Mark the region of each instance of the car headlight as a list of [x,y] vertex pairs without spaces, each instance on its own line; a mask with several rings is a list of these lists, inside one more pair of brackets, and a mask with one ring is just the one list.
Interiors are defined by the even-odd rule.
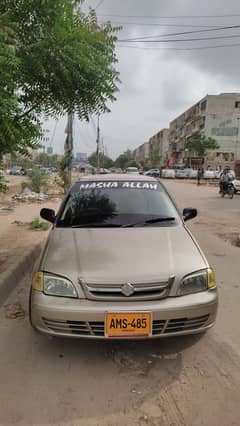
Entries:
[[78,296],[77,292],[72,282],[64,278],[43,273],[44,272],[38,272],[33,276],[32,289],[43,292],[47,295],[56,296],[75,298],[79,297]]
[[216,284],[215,275],[212,269],[211,270],[210,268],[205,270],[193,273],[193,274],[187,276],[183,279],[181,283],[178,291],[178,295],[184,295],[196,293],[208,290],[208,289],[212,289],[216,287]]

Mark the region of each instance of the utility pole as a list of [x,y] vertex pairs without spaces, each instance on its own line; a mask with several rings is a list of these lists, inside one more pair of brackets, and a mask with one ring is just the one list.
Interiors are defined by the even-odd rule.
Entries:
[[101,138],[101,149],[102,157],[104,157],[105,153],[104,140],[103,135]]
[[96,154],[97,156],[97,171],[99,174],[100,168],[100,132],[99,119],[99,115],[98,113],[97,124],[97,142],[96,140],[97,146]]
[[67,121],[67,126],[66,130],[67,136],[65,145],[64,149],[65,151],[65,155],[69,156],[68,157],[67,170],[68,174],[69,184],[71,184],[72,172],[72,162],[73,142],[73,122],[74,114],[73,112],[69,112],[68,114]]

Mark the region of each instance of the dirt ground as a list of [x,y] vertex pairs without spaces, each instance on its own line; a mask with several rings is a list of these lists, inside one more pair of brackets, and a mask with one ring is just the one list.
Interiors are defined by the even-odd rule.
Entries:
[[[13,211],[0,211],[0,273],[7,269],[9,265],[15,262],[17,257],[20,256],[25,249],[30,247],[34,244],[43,242],[47,237],[48,231],[29,230],[29,223],[36,218],[40,218],[40,209],[44,207],[57,209],[60,201],[48,201],[41,203],[26,203],[22,204],[18,203],[13,205]],[[15,222],[20,222],[21,224],[13,223]]]
[[21,184],[24,182],[28,182],[28,176],[7,176],[7,180],[8,190],[6,194],[0,194],[0,206],[10,207],[12,210],[0,210],[0,273],[6,270],[9,266],[17,261],[18,257],[22,255],[23,251],[31,246],[42,242],[46,240],[49,231],[31,230],[29,228],[29,223],[36,218],[40,218],[40,210],[44,207],[55,209],[57,209],[60,203],[60,199],[59,197],[51,201],[37,202],[13,202],[11,198],[12,195],[21,192]]

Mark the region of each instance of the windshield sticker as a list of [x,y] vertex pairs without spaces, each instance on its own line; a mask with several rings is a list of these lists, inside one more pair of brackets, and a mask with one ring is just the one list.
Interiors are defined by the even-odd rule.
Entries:
[[142,189],[157,190],[158,188],[158,183],[142,182],[132,181],[128,182],[128,181],[119,182],[108,181],[110,182],[104,181],[106,182],[91,182],[81,183],[79,189],[82,190],[103,189],[113,188],[132,189]]

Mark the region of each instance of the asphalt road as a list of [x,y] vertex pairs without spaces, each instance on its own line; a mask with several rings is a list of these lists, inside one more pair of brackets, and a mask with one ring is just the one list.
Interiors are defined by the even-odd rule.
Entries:
[[166,185],[181,208],[192,206],[199,208],[199,217],[190,223],[190,227],[215,270],[219,282],[220,306],[217,324],[214,328],[203,336],[165,339],[155,341],[126,343],[74,341],[51,339],[35,334],[28,325],[27,312],[28,279],[23,280],[4,306],[0,310],[0,425],[6,426],[10,425],[103,426],[134,425],[163,426],[227,426],[240,424],[240,330],[238,325],[240,292],[240,267],[239,260],[240,248],[234,245],[239,226],[240,195],[232,200],[219,198],[216,189],[202,187],[198,188],[191,184],[167,182]]

